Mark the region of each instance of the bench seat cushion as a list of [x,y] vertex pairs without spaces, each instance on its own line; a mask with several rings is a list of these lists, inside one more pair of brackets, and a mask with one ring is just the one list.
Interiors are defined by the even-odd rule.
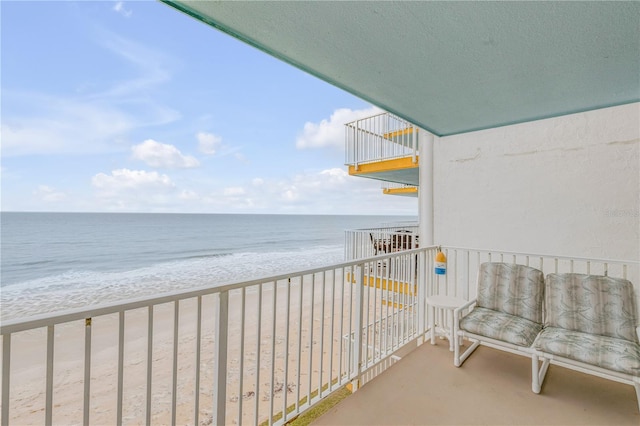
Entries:
[[538,334],[542,329],[542,324],[537,323],[521,317],[490,309],[476,306],[472,311],[462,318],[459,324],[460,329],[475,334],[502,341],[524,347],[530,347]]
[[575,331],[554,327],[545,327],[534,342],[534,348],[539,351],[607,369],[640,377],[640,344],[623,339]]

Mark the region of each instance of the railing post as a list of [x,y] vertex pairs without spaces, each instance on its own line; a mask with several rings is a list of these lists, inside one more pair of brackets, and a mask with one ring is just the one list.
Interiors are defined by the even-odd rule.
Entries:
[[52,420],[53,398],[53,380],[54,358],[54,352],[55,330],[53,325],[49,325],[47,328],[47,352],[46,387],[45,419],[45,425],[49,426],[53,424]]
[[2,378],[2,409],[1,422],[2,426],[7,426],[9,423],[10,395],[10,369],[11,347],[11,334],[6,334],[2,336],[3,344]]
[[412,162],[415,164],[417,161],[418,141],[418,137],[419,133],[418,129],[414,126],[413,125],[412,140],[413,147],[412,152]]
[[222,425],[226,424],[226,387],[227,365],[228,318],[229,310],[229,295],[228,291],[224,291],[219,294],[216,305],[217,317],[214,341],[215,348],[214,379],[214,397],[213,406],[214,424],[218,425]]
[[91,366],[91,352],[92,340],[92,318],[85,318],[85,343],[84,366],[84,390],[83,413],[83,425],[88,426],[90,423],[90,404]]
[[363,328],[362,324],[363,320],[363,306],[364,302],[363,298],[364,278],[364,264],[358,264],[356,267],[356,313],[355,317],[354,344],[354,350],[352,354],[352,362],[355,368],[355,376],[352,371],[351,391],[354,392],[359,388],[359,383],[361,374],[362,362],[362,340]]
[[427,248],[417,254],[418,263],[417,267],[418,283],[417,289],[418,317],[418,336],[417,345],[420,346],[424,341],[424,336],[426,328],[426,294],[427,290],[426,281],[426,260]]

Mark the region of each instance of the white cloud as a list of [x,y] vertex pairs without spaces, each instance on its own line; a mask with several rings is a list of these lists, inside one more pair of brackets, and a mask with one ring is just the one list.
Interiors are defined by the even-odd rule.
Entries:
[[50,186],[45,185],[39,185],[34,194],[44,202],[57,202],[65,200],[68,196],[63,192],[58,191]]
[[187,155],[183,155],[175,146],[158,142],[152,139],[148,139],[142,143],[132,147],[132,155],[134,159],[143,161],[152,167],[163,168],[194,168],[200,165],[199,161],[195,157]]
[[166,192],[174,189],[175,185],[166,174],[160,174],[156,172],[149,172],[141,170],[118,169],[112,171],[111,174],[99,173],[92,177],[92,183],[93,187],[98,190],[101,196],[112,197],[125,193],[135,194],[147,192],[151,193],[156,192]]
[[362,118],[374,115],[383,111],[376,107],[359,110],[353,110],[345,108],[338,109],[333,112],[328,120],[325,119],[318,123],[309,122],[305,123],[302,133],[296,140],[296,147],[300,149],[311,148],[333,147],[342,149],[344,145],[345,124],[356,120]]
[[[82,82],[82,90],[64,95],[19,91],[3,87],[3,113],[1,129],[3,156],[63,153],[84,154],[123,150],[122,143],[132,131],[145,127],[165,124],[178,120],[180,113],[154,100],[153,95],[158,86],[169,81],[171,76],[167,64],[173,63],[161,53],[107,31],[103,31],[99,43],[137,70],[134,74],[122,80],[114,81],[97,80],[88,85]],[[115,61],[113,66],[119,69],[130,69]],[[104,86],[88,92],[85,87],[95,87]]]
[[179,198],[182,200],[188,201],[189,200],[196,200],[200,197],[198,195],[195,191],[189,190],[184,190],[180,193]]
[[132,14],[132,10],[127,10],[124,6],[124,2],[122,1],[117,1],[113,8],[114,11],[122,15],[127,18],[129,18]]
[[228,187],[224,189],[223,194],[226,196],[237,196],[244,195],[246,194],[246,190],[242,187]]
[[329,168],[331,169],[303,171],[292,176],[277,178],[254,178],[243,186],[227,187],[212,191],[198,201],[199,208],[221,212],[248,212],[342,214],[346,213],[361,214],[415,214],[417,207],[417,200],[404,197],[383,196],[380,182],[367,179],[350,177],[346,171],[340,168]]
[[217,152],[220,147],[223,139],[219,136],[211,133],[199,132],[196,136],[198,143],[198,147],[199,151],[207,155],[213,155]]
[[3,156],[36,154],[103,152],[109,144],[135,127],[133,117],[111,106],[96,101],[86,102],[24,93],[18,94],[5,92],[4,97],[15,107],[30,109],[31,116],[16,117],[10,113],[4,116],[1,128]]

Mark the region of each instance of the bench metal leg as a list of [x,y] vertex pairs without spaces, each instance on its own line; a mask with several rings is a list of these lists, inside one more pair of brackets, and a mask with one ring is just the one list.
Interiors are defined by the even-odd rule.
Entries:
[[456,336],[454,346],[454,365],[459,368],[465,360],[475,351],[480,344],[480,341],[473,341],[472,345],[468,348],[466,350],[464,353],[460,354],[460,340]]
[[550,360],[543,357],[542,360],[542,365],[539,364],[539,357],[535,352],[532,356],[532,391],[537,394],[539,394],[547,372],[549,366]]

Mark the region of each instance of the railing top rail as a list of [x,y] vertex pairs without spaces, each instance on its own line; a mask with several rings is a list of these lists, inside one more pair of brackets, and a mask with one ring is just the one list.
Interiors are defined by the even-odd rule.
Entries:
[[350,229],[345,232],[356,232],[377,231],[385,231],[394,229],[399,228],[417,227],[420,225],[417,223],[411,223],[409,222],[407,223],[391,224],[379,227],[364,228]]
[[374,262],[380,258],[399,257],[435,248],[435,246],[429,246],[390,254],[388,253],[321,267],[254,279],[247,281],[223,284],[219,286],[205,286],[190,290],[184,290],[164,293],[160,295],[151,297],[141,297],[57,312],[4,321],[0,325],[0,336],[26,330],[111,314],[158,305],[170,302],[229,291],[254,286],[261,284],[282,281],[295,276],[311,275],[325,271],[346,268],[369,262]]
[[457,250],[474,252],[491,253],[510,255],[523,256],[538,257],[560,259],[564,260],[585,261],[607,263],[615,263],[636,264],[640,265],[640,260],[611,259],[601,258],[594,258],[570,256],[562,256],[549,254],[531,253],[508,251],[500,250],[484,249],[461,247],[441,245],[441,249]]
[[394,117],[402,120],[401,118],[394,115],[388,112],[382,112],[380,113],[358,119],[344,124],[346,125],[344,126],[349,126],[353,127],[353,124],[363,120],[370,119],[386,115]]

